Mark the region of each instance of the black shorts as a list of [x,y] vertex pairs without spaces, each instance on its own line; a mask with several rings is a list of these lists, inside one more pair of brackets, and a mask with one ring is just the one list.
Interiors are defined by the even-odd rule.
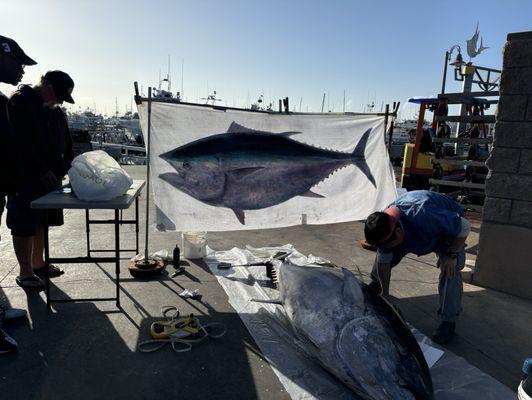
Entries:
[[63,225],[63,210],[37,210],[30,207],[31,202],[47,194],[47,191],[37,184],[32,183],[24,186],[17,194],[8,196],[6,222],[13,236],[26,237],[30,237],[35,235],[38,226],[58,226]]

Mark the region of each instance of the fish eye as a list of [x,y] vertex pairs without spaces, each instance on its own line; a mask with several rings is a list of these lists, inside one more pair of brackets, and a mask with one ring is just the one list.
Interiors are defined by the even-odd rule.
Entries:
[[189,162],[188,161],[184,161],[182,165],[183,167],[183,168],[187,169],[191,169],[191,166]]

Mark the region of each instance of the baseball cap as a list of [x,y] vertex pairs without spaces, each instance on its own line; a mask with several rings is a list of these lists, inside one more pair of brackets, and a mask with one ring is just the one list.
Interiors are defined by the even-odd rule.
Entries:
[[49,71],[43,76],[52,86],[54,90],[56,96],[58,100],[63,101],[74,104],[74,101],[71,95],[72,91],[74,87],[74,82],[70,76],[66,73],[58,70]]
[[14,57],[23,65],[34,65],[38,63],[32,59],[24,53],[24,52],[17,43],[13,40],[4,36],[0,36],[0,53],[8,54]]

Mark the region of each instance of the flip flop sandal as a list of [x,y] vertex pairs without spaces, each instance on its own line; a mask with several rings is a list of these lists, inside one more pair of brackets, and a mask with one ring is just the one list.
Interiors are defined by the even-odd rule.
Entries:
[[48,274],[49,278],[52,278],[57,277],[62,275],[65,272],[58,267],[54,265],[50,264],[47,270],[45,266],[44,266],[40,268],[36,269],[33,270],[34,273],[41,278],[45,278]]
[[44,289],[45,285],[43,281],[37,276],[32,276],[30,277],[23,278],[19,277],[16,277],[16,281],[17,285],[26,290],[33,290],[40,291]]

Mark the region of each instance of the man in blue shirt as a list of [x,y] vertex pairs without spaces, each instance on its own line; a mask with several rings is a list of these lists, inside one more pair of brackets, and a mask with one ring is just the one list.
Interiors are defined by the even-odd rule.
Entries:
[[377,247],[377,255],[371,276],[372,280],[371,286],[385,296],[389,296],[391,269],[397,265],[406,254],[411,253],[419,256],[434,252],[439,256],[437,264],[440,269],[439,285],[440,307],[438,311],[441,321],[431,340],[441,344],[448,343],[454,335],[457,317],[461,310],[461,301],[463,286],[460,271],[465,263],[465,241],[471,228],[460,206],[448,196],[434,192],[421,190],[408,192],[400,196],[383,212],[376,212],[368,216],[365,225],[365,233],[366,241]]

